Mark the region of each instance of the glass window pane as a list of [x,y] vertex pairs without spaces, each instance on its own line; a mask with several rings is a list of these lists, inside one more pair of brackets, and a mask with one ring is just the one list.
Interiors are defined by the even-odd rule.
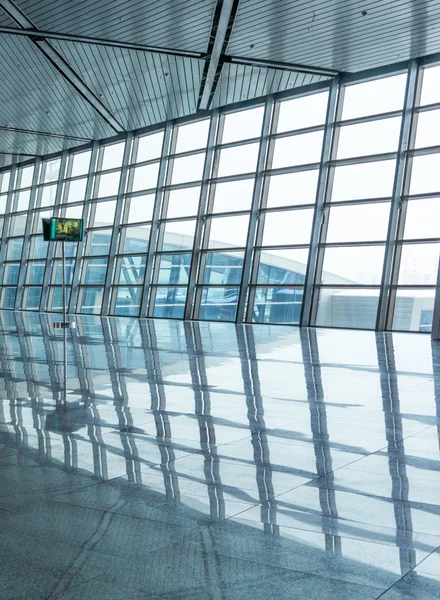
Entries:
[[113,225],[115,217],[116,204],[116,200],[112,201],[106,202],[99,202],[95,204],[95,213],[93,227],[99,227]]
[[5,193],[8,191],[10,179],[10,175],[11,175],[10,171],[5,171],[7,172],[0,173],[0,193]]
[[275,212],[270,212],[265,215],[263,238],[262,246],[290,245],[308,244],[310,241],[313,213],[311,208],[306,210],[302,210]]
[[355,246],[353,247],[327,247],[325,251],[321,283],[328,284],[363,284],[380,285],[381,281],[385,246]]
[[[52,279],[52,283],[58,285],[62,285],[62,260],[56,260],[53,262]],[[71,285],[73,277],[73,273],[75,265],[75,258],[67,258],[65,261],[65,279],[66,285]]]
[[257,280],[258,284],[277,284],[282,285],[299,284],[303,284],[305,281],[309,249],[277,249],[275,250],[266,250],[261,252],[260,257]]
[[135,162],[142,162],[152,160],[160,157],[161,155],[163,140],[164,131],[161,131],[153,134],[140,137],[138,143],[137,156]]
[[241,215],[243,216],[227,217],[221,217],[209,219],[210,223],[210,231],[208,247],[211,248],[237,247],[244,247],[246,244],[246,240],[249,222],[249,215]]
[[273,158],[271,168],[280,168],[284,167],[315,163],[319,163],[321,158],[323,135],[322,131],[312,133],[302,134],[284,138],[276,139],[275,142]]
[[239,285],[241,282],[244,254],[243,252],[236,252],[232,253],[224,252],[209,252],[206,256],[206,262],[203,280],[203,284],[220,285]]
[[172,168],[170,184],[177,184],[201,180],[203,176],[203,170],[205,159],[205,153],[200,153],[194,155],[173,159],[170,164],[170,168]]
[[415,148],[419,148],[440,145],[440,109],[419,113],[417,117],[417,126],[415,142]]
[[6,260],[20,260],[22,252],[23,244],[23,238],[14,239],[8,240],[7,245],[7,249]]
[[257,288],[252,317],[252,322],[257,323],[284,323],[299,324],[303,297],[303,288],[298,288],[287,287],[285,288]]
[[122,165],[124,150],[125,146],[125,142],[121,142],[123,143],[114,144],[102,147],[103,154],[103,158],[102,163],[101,170],[106,170],[116,168],[120,168]]
[[29,284],[40,285],[43,283],[45,267],[46,263],[41,261],[36,262],[32,261],[33,262],[28,262],[27,266],[26,283]]
[[46,258],[48,249],[49,242],[44,241],[42,236],[37,236],[32,239],[30,257],[36,259],[42,258]]
[[74,177],[87,174],[89,169],[90,164],[91,152],[87,151],[88,152],[77,153],[72,155],[71,158],[72,168],[70,174],[71,177]]
[[137,167],[133,169],[133,180],[132,187],[131,191],[138,191],[146,189],[151,189],[156,188],[159,169],[159,163],[153,163],[153,164]]
[[16,285],[18,281],[19,272],[20,268],[20,263],[12,263],[10,264],[6,264],[4,270],[3,285]]
[[253,173],[256,169],[259,147],[259,142],[247,145],[222,149],[220,153],[218,172],[219,177],[244,173]]
[[318,309],[316,324],[319,326],[371,329],[375,328],[379,295],[379,289],[342,289],[322,288],[320,291]]
[[403,106],[406,82],[406,74],[402,74],[396,76],[388,77],[358,84],[349,85],[345,87],[342,119],[350,119],[370,115],[394,111],[395,110],[401,110]]
[[5,287],[7,288],[2,288],[1,299],[1,307],[4,309],[14,309],[16,292],[16,288],[14,287]]
[[23,308],[26,310],[39,310],[40,301],[41,295],[41,287],[31,287],[25,289],[24,299],[24,303]]
[[83,212],[83,204],[79,204],[81,205],[71,206],[65,207],[63,212],[65,217],[68,218],[82,218]]
[[409,285],[413,284],[424,285],[436,285],[440,248],[440,243],[432,243],[430,244],[404,244],[402,247],[398,284],[403,285]]
[[390,161],[370,162],[361,164],[344,166],[339,166],[334,169],[334,176],[331,201],[335,201],[391,197],[393,188],[395,169],[395,160]]
[[121,171],[109,173],[97,176],[94,196],[95,198],[102,197],[114,196],[118,194],[118,188],[120,179]]
[[118,264],[117,273],[119,273],[118,281],[116,283],[129,286],[136,285],[142,285],[144,278],[146,262],[146,256],[127,256],[122,258],[118,259]]
[[221,143],[227,143],[260,137],[264,113],[264,106],[232,113],[226,114],[224,118],[224,125]]
[[210,288],[203,288],[202,293],[199,317],[202,320],[234,321],[235,319],[239,292],[238,288],[225,288],[214,287]]
[[80,307],[80,313],[85,314],[100,314],[101,310],[103,293],[103,288],[81,288],[79,303]]
[[429,104],[433,104],[440,101],[440,66],[431,67],[423,69],[423,76],[422,89],[420,103],[421,106]]
[[431,332],[433,315],[435,293],[435,289],[419,290],[412,290],[406,289],[404,290],[397,290],[393,320],[393,329],[406,331]]
[[268,177],[268,185],[267,208],[295,205],[304,204],[313,204],[315,203],[319,170],[312,170],[310,171],[305,171],[280,175],[275,175]]
[[254,179],[249,179],[247,180],[240,180],[231,182],[219,183],[214,184],[214,200],[212,210],[213,213],[222,212],[232,212],[242,210],[250,210],[251,206],[254,187]]
[[193,246],[196,221],[194,220],[185,221],[169,222],[163,225],[165,229],[164,232],[163,251],[183,250],[192,250]]
[[56,194],[57,188],[57,184],[53,184],[51,185],[46,185],[41,187],[39,191],[39,203],[38,201],[40,207],[50,206],[54,205],[55,201]]
[[327,236],[327,242],[382,241],[386,240],[388,225],[390,207],[390,203],[386,202],[385,203],[365,204],[342,206],[335,206],[330,209]]
[[412,200],[408,201],[407,205],[404,234],[404,239],[433,238],[440,237],[440,197],[438,198],[432,198],[421,200]]
[[[50,288],[49,300],[48,305],[50,310],[54,312],[62,312],[63,308],[63,295],[61,287]],[[71,288],[67,286],[66,291],[66,303],[69,304]]]
[[197,216],[200,197],[200,186],[169,191],[168,200],[168,205],[166,215],[167,218],[176,218],[188,216]]
[[20,169],[19,180],[19,186],[20,188],[24,188],[31,187],[34,170],[34,165],[33,165]]
[[147,194],[149,195],[135,196],[127,198],[127,202],[129,202],[129,210],[127,219],[127,223],[135,223],[151,221],[153,214],[155,199],[155,194]]
[[413,157],[409,193],[414,194],[430,193],[440,191],[440,154],[431,154],[433,155],[417,156]]
[[28,210],[29,206],[30,198],[30,194],[31,190],[24,190],[26,191],[22,191],[15,194],[14,203],[14,211],[19,211]]
[[180,126],[177,129],[177,140],[175,153],[178,153],[205,148],[207,144],[208,133],[209,131],[210,119],[205,120]]
[[87,236],[88,240],[88,254],[92,256],[95,255],[108,255],[110,245],[112,230],[108,229],[109,230],[102,230],[89,232]]
[[81,202],[84,200],[85,196],[87,182],[87,178],[81,178],[83,179],[74,180],[66,183],[66,191],[65,202]]
[[151,229],[150,225],[129,227],[123,229],[120,242],[120,252],[127,254],[146,253],[148,250],[148,245]]
[[7,195],[4,195],[0,196],[0,214],[4,214],[6,210]]
[[48,183],[53,182],[58,180],[61,163],[61,159],[55,159],[49,161],[45,163],[44,173],[44,177],[41,183]]
[[337,158],[341,159],[359,156],[363,156],[397,151],[401,122],[401,117],[394,118],[341,127],[339,133],[339,138],[337,152]]
[[309,95],[280,102],[279,114],[277,128],[277,133],[321,125],[325,123],[328,98],[328,91],[325,92]]
[[19,236],[24,234],[26,225],[27,218],[27,214],[21,214],[23,215],[12,216],[10,223],[10,231],[9,236]]
[[85,272],[84,279],[83,283],[88,284],[104,284],[106,276],[108,262],[108,258],[100,258],[98,259],[85,260],[84,268]]
[[113,290],[114,297],[114,307],[113,314],[121,316],[139,316],[141,295],[142,293],[142,288],[136,287],[118,287]]
[[158,256],[159,263],[158,284],[175,285],[180,285],[178,284],[186,285],[188,282],[191,259],[191,254],[166,254]]
[[187,287],[158,287],[157,289],[153,312],[153,316],[157,318],[174,318],[183,319],[187,292]]

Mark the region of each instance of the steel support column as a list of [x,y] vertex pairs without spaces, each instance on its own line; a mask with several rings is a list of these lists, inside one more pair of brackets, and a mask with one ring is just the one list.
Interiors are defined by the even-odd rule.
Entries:
[[391,206],[381,283],[376,324],[376,331],[384,331],[387,327],[387,320],[393,261],[397,232],[398,223],[407,170],[407,152],[409,145],[414,106],[417,88],[418,65],[416,60],[412,60],[409,65],[399,142]]
[[300,321],[300,326],[309,326],[312,313],[312,302],[315,284],[318,271],[317,267],[320,235],[323,219],[323,215],[330,169],[330,162],[333,146],[334,128],[337,114],[340,85],[339,79],[334,79],[330,86],[322,150],[319,173],[316,199],[314,211],[308,261],[305,280],[303,300]]
[[273,96],[269,96],[266,100],[262,126],[262,130],[259,149],[250,215],[243,265],[241,282],[236,317],[236,322],[239,323],[243,322],[245,312],[247,293],[252,264],[252,259],[262,191],[264,179],[264,172],[269,145],[269,138],[273,112],[275,101]]
[[171,122],[167,122],[164,133],[157,184],[153,214],[152,218],[147,258],[145,269],[144,284],[142,292],[142,296],[140,306],[140,317],[145,317],[147,314],[149,290],[151,283],[151,279],[153,268],[154,255],[158,237],[160,214],[164,192],[165,181],[167,170],[170,147],[173,127]]
[[15,310],[19,310],[22,308],[23,288],[25,282],[26,270],[26,264],[29,257],[30,237],[32,226],[32,221],[34,217],[33,209],[34,209],[37,191],[37,186],[40,174],[40,169],[42,162],[41,157],[37,157],[35,161],[30,194],[27,217],[24,235],[20,265],[15,302]]
[[132,147],[133,133],[129,132],[126,137],[120,178],[118,187],[116,208],[110,244],[105,283],[101,311],[101,315],[108,315],[109,311],[109,306],[111,287],[115,264],[118,242],[124,203],[124,196],[129,169],[129,165]]
[[8,188],[4,218],[2,233],[2,242],[0,248],[0,285],[2,284],[3,280],[5,261],[7,254],[7,245],[11,242],[6,242],[5,238],[8,237],[11,218],[12,207],[18,172],[18,168],[16,164],[12,164],[10,178]]
[[206,212],[206,208],[210,184],[209,180],[210,178],[215,152],[215,145],[219,119],[219,115],[218,111],[214,111],[211,118],[204,165],[199,203],[191,262],[188,287],[184,313],[184,320],[191,319],[193,309],[198,265],[201,248],[203,230],[204,226],[204,216]]

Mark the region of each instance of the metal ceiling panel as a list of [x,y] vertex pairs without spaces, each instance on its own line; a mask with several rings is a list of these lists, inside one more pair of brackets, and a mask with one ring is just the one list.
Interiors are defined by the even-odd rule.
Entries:
[[435,0],[241,0],[227,52],[232,55],[287,62],[352,72],[393,63],[433,53],[440,51],[440,3]]
[[35,133],[10,131],[6,130],[0,130],[0,154],[4,153],[32,155],[43,155],[58,152],[64,149],[70,148],[85,143],[60,137],[52,137],[43,135],[39,135]]
[[217,0],[47,0],[15,0],[17,4],[39,29],[115,40],[202,52],[207,50],[211,26]]
[[59,134],[87,139],[108,137],[114,134],[113,130],[98,114],[75,90],[34,46],[27,38],[13,35],[1,35],[0,40],[0,82],[0,126],[9,126],[20,129]]
[[225,63],[223,67],[211,107],[215,108],[233,103],[252,99],[322,81],[329,79],[323,76],[301,73],[293,71],[288,71],[237,64]]
[[15,27],[16,29],[16,25],[14,21],[5,13],[0,9],[0,26],[5,27]]
[[204,62],[197,59],[96,45],[52,40],[53,46],[60,52],[88,86],[109,108],[126,129],[131,130],[162,122],[166,120],[192,114],[196,111],[198,97]]

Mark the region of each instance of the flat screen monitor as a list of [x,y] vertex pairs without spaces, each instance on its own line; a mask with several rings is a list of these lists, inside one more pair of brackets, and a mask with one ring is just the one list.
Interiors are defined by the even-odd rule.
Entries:
[[74,219],[53,217],[50,219],[43,219],[43,236],[45,241],[56,241],[79,242],[83,240],[83,219]]

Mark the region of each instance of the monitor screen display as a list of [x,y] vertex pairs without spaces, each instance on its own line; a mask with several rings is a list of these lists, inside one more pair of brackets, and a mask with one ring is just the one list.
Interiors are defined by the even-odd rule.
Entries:
[[45,241],[57,241],[78,242],[83,240],[83,219],[74,219],[53,217],[50,219],[43,219],[43,236]]

